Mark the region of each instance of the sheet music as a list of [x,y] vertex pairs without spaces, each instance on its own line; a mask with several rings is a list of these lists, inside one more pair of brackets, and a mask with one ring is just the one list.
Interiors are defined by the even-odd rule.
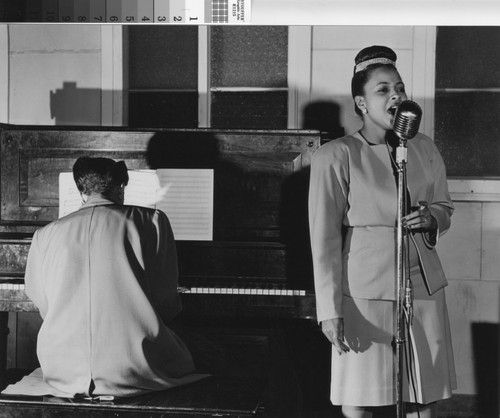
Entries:
[[161,194],[160,185],[156,170],[128,170],[129,180],[128,184],[125,188],[124,203],[126,205],[132,205],[152,208],[156,208],[156,203],[162,198]]
[[75,183],[71,172],[63,172],[59,174],[59,218],[60,218],[79,209],[83,203],[81,196]]
[[208,241],[213,239],[213,223],[214,173],[213,169],[158,169],[157,172],[161,187],[164,193],[163,198],[157,202],[157,209],[163,210],[170,219],[176,240],[189,240]]
[[[160,188],[158,178],[155,170],[128,170],[129,182],[125,189],[125,193],[124,204],[155,208],[156,202],[161,199]],[[79,209],[83,202],[75,183],[71,172],[63,172],[59,174],[59,218]]]
[[[125,195],[124,204],[140,206],[160,209],[166,213],[170,220],[174,234],[176,240],[213,240],[213,206],[214,174],[212,169],[159,169],[157,170],[128,170],[129,182],[125,189]],[[82,200],[71,172],[62,172],[59,176],[59,218],[77,210],[82,206]]]

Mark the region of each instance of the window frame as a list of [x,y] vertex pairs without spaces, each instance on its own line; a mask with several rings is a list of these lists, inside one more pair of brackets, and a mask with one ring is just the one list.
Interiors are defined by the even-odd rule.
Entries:
[[199,40],[198,45],[198,91],[199,95],[198,108],[198,119],[200,128],[210,128],[211,114],[211,93],[218,91],[246,91],[250,92],[261,91],[288,91],[288,104],[287,129],[299,129],[302,121],[300,109],[307,98],[299,93],[303,87],[309,89],[310,79],[310,63],[311,51],[310,47],[312,32],[311,26],[288,26],[288,51],[287,88],[268,88],[244,87],[230,88],[210,87],[210,52],[211,48],[210,41],[210,26],[204,25],[198,27]]
[[0,24],[0,85],[6,87],[1,89],[0,90],[0,122],[5,123],[9,123],[9,52],[8,29],[8,24]]

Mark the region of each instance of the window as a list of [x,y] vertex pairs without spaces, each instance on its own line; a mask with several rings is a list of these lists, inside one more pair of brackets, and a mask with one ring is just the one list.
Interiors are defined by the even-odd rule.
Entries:
[[217,128],[248,128],[271,129],[286,129],[288,96],[287,81],[287,59],[288,32],[287,27],[259,26],[255,27],[213,26],[210,32],[210,85],[211,107],[211,126]]
[[288,28],[272,26],[218,26],[208,27],[161,25],[138,26],[127,26],[128,36],[128,125],[132,127],[158,127],[191,128],[201,126],[228,129],[286,129],[288,114],[287,64],[288,60]]
[[498,46],[500,39],[500,27],[437,27],[436,56],[435,136],[435,141],[441,152],[446,163],[448,177],[493,177],[500,176],[500,99],[500,50]]
[[141,127],[196,128],[198,123],[198,31],[196,26],[153,25],[141,26],[129,25],[128,30],[128,72],[129,86],[128,109],[128,126],[133,127]]

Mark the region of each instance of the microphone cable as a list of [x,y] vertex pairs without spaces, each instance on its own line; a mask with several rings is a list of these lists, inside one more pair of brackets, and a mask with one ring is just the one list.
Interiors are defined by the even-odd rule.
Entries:
[[416,378],[413,370],[416,369],[415,357],[413,341],[411,329],[414,317],[413,306],[414,300],[413,285],[410,278],[410,267],[409,234],[413,232],[406,230],[405,238],[406,254],[406,277],[407,279],[405,287],[405,306],[403,307],[404,313],[405,329],[406,333],[405,338],[406,342],[404,351],[409,394],[412,389],[416,413],[418,418],[420,418],[420,413],[417,392]]
[[[405,264],[405,291],[403,308],[406,334],[405,337],[406,342],[404,351],[409,392],[412,390],[415,402],[414,402],[417,418],[420,418],[420,413],[417,395],[416,379],[414,373],[415,361],[415,354],[413,348],[413,342],[411,330],[414,316],[413,307],[414,300],[413,285],[410,276],[410,262],[411,258],[410,253],[410,239],[409,235],[413,232],[407,228],[405,228],[403,236]],[[405,211],[405,215],[411,213],[411,199],[408,188],[407,181],[407,177],[403,175],[403,188],[406,192],[403,198],[403,204]]]
[[419,404],[417,400],[417,396],[416,381],[415,376],[413,372],[414,361],[415,355],[413,349],[413,342],[410,330],[412,320],[408,317],[408,313],[405,309],[405,316],[407,333],[406,338],[407,341],[405,353],[406,367],[408,381],[408,385],[409,389],[412,388],[413,394],[415,400],[414,404],[416,409],[417,417],[420,418]]

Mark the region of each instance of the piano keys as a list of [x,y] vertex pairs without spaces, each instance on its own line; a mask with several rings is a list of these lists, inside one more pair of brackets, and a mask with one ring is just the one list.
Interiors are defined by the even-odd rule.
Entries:
[[[179,293],[186,294],[203,294],[208,295],[212,294],[217,295],[260,295],[283,296],[306,296],[306,290],[287,289],[271,288],[267,289],[259,287],[240,288],[232,287],[208,287],[204,286],[202,287],[194,287],[190,288],[182,287],[178,289]],[[7,282],[0,282],[0,291],[7,291],[11,290],[13,291],[24,292],[25,287],[23,281],[9,281]]]
[[9,281],[7,282],[0,282],[0,290],[5,291],[3,290],[23,291],[24,291],[24,283],[21,281]]
[[184,290],[184,293],[189,294],[204,294],[227,295],[258,295],[265,296],[263,295],[278,296],[306,296],[306,290],[288,289],[279,289],[273,288],[267,289],[258,287],[250,288],[239,288],[225,287],[221,288],[217,287],[214,288],[210,287],[195,287]]
[[[190,288],[180,287],[179,291],[183,304],[182,318],[191,318],[202,314],[201,305],[205,308],[204,317],[216,316],[220,318],[232,318],[239,315],[243,315],[247,317],[265,317],[270,315],[276,318],[291,318],[314,319],[314,294],[305,290],[252,287],[243,288],[231,287],[194,287]],[[24,283],[20,280],[13,281],[0,281],[0,312],[7,312],[11,311],[22,312],[39,311],[35,305],[25,293]]]

